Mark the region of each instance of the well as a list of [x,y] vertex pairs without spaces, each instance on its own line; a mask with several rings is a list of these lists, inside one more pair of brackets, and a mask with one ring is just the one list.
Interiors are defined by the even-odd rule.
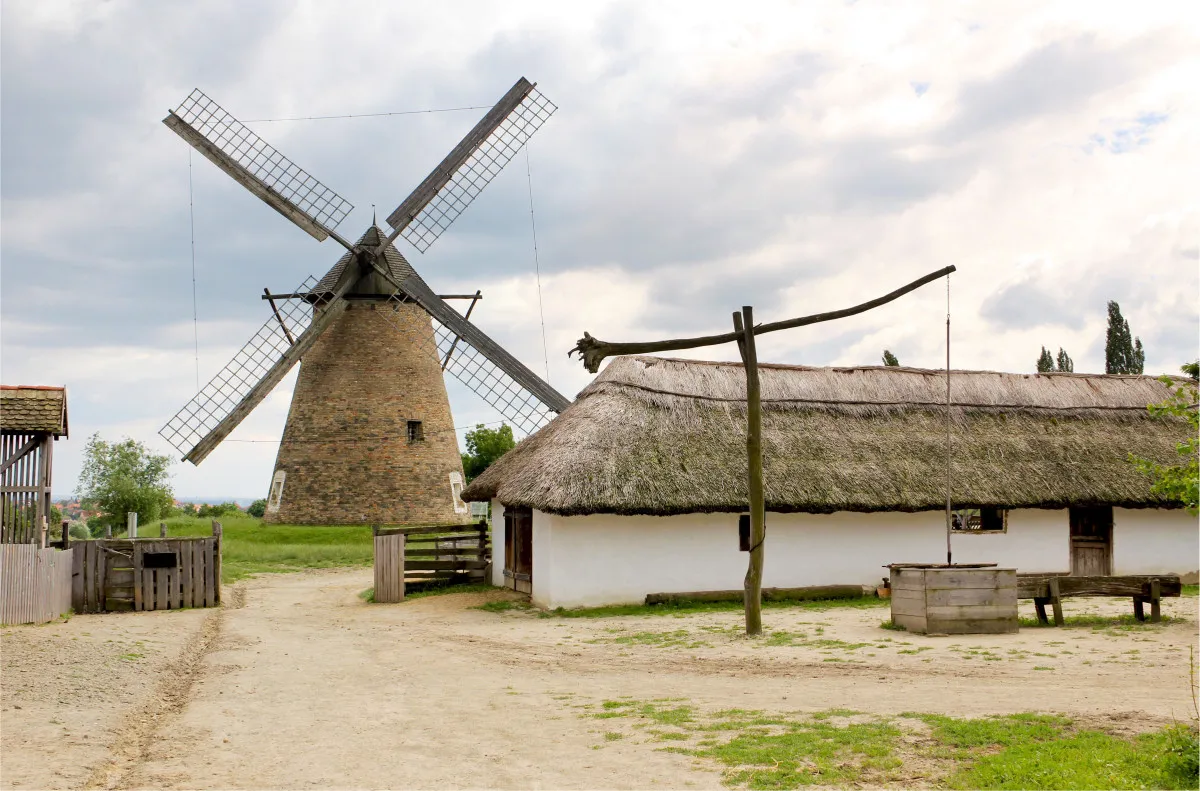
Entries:
[[935,564],[894,564],[889,566],[890,576],[892,622],[911,632],[930,634],[962,634],[1011,633],[1018,631],[1017,608],[1017,578],[1015,569],[996,568],[994,564],[953,565]]

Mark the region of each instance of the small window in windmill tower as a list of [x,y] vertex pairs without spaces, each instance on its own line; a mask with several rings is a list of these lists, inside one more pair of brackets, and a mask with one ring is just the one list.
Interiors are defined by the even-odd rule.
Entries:
[[952,519],[951,528],[953,532],[980,534],[996,534],[1005,533],[1007,529],[1007,510],[994,507],[986,507],[978,509],[963,509],[952,512]]
[[407,423],[407,439],[410,444],[424,440],[423,426],[422,421],[414,420],[409,420]]

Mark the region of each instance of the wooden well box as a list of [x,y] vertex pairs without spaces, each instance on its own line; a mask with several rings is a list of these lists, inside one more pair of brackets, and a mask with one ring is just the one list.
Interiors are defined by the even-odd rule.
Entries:
[[890,565],[891,613],[893,622],[911,632],[930,634],[964,634],[1011,633],[1018,631],[1017,580],[1015,569],[1003,569],[992,566],[905,565]]

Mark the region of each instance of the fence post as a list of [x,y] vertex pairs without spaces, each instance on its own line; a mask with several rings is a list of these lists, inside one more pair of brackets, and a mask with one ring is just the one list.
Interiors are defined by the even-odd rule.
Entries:
[[112,528],[111,524],[105,524],[105,539],[112,539]]
[[61,524],[62,534],[62,549],[65,550],[69,549],[69,520],[64,519]]
[[167,538],[167,524],[164,522],[160,522],[160,538]]
[[39,524],[39,548],[44,549],[47,547],[48,527],[47,517],[44,515],[40,517]]
[[214,540],[214,559],[213,557],[214,569],[215,603],[219,605],[221,601],[221,561],[223,528],[221,523],[214,519],[211,523]]
[[127,538],[137,538],[138,520],[137,512],[127,512]]

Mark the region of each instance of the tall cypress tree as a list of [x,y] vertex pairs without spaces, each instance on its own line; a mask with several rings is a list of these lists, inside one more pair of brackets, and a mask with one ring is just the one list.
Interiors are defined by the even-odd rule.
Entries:
[[1118,303],[1110,300],[1107,305],[1108,311],[1108,321],[1105,350],[1107,374],[1143,374],[1145,351],[1140,340],[1132,336],[1128,321],[1122,317]]
[[890,350],[885,349],[882,356],[883,362],[885,366],[894,367],[901,365],[894,354],[890,352]]
[[1073,372],[1073,361],[1062,347],[1059,348],[1056,363],[1056,370],[1060,372]]
[[1046,373],[1054,371],[1054,360],[1049,351],[1043,346],[1040,354],[1036,363],[1036,369],[1038,373]]

